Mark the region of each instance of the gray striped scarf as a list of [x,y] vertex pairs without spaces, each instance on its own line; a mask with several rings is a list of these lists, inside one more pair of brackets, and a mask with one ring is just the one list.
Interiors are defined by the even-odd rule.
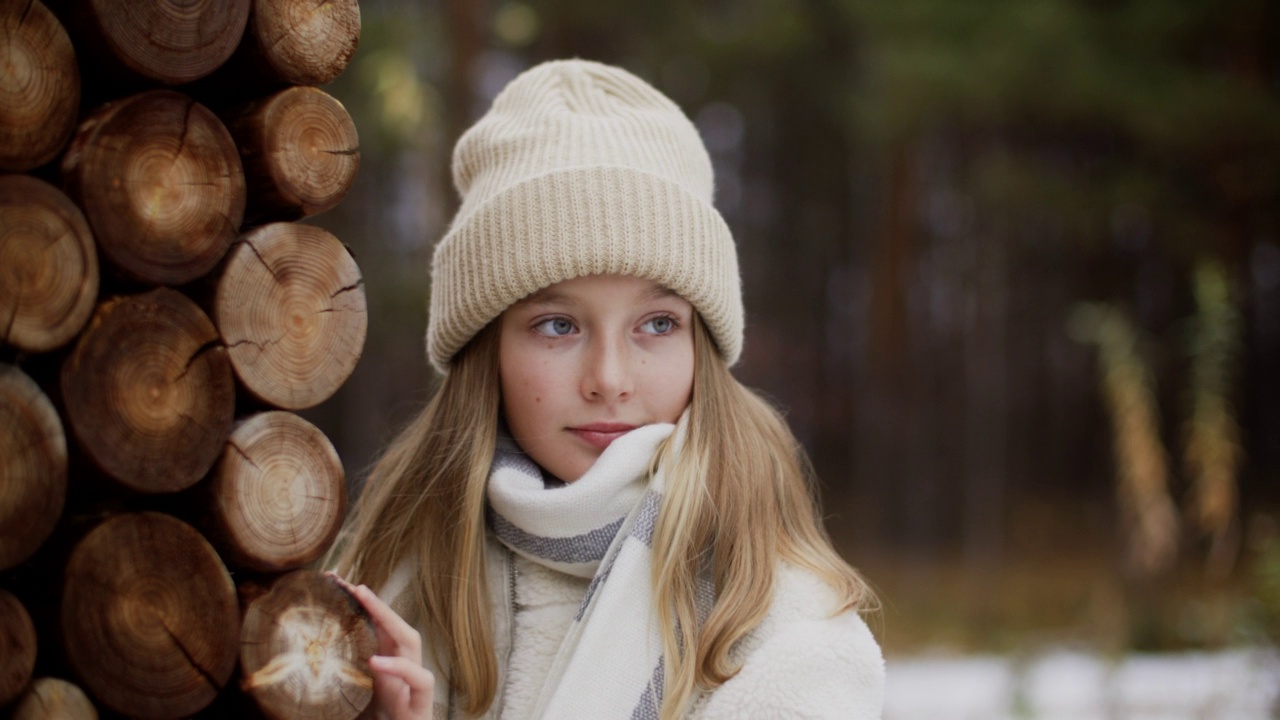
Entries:
[[658,447],[674,430],[673,424],[656,424],[639,428],[615,440],[581,479],[561,487],[548,488],[537,465],[510,442],[500,443],[489,479],[488,494],[495,534],[506,547],[530,560],[572,575],[591,579],[583,601],[553,663],[533,713],[533,718],[656,719],[661,705],[663,673],[662,645],[653,598],[651,576],[652,534],[663,491],[661,473],[650,481],[648,469]]

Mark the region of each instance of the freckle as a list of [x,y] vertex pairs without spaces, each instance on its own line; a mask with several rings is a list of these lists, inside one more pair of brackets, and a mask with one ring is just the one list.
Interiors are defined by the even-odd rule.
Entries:
[[535,399],[535,403],[541,403],[541,398],[540,396],[536,396]]

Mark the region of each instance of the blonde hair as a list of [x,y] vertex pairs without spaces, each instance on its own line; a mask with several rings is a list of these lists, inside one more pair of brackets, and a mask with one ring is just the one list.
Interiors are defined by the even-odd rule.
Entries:
[[[777,411],[734,378],[701,319],[694,313],[695,373],[686,440],[678,455],[665,443],[653,463],[667,474],[666,491],[653,536],[655,594],[664,634],[665,670],[662,720],[679,717],[698,691],[714,689],[738,672],[729,654],[732,646],[762,621],[772,600],[776,566],[781,559],[813,571],[832,588],[838,600],[831,613],[865,608],[874,600],[867,585],[833,548],[822,526],[806,454]],[[447,652],[452,687],[464,698],[462,710],[471,715],[486,711],[496,695],[497,681],[485,563],[485,485],[494,447],[500,402],[495,321],[456,355],[436,395],[375,466],[351,524],[350,541],[336,564],[338,571],[368,585],[381,586],[401,559],[417,553],[419,575],[412,587],[418,610],[443,648],[427,643],[435,653]],[[710,560],[717,596],[711,614],[700,624],[696,601],[698,573]]]

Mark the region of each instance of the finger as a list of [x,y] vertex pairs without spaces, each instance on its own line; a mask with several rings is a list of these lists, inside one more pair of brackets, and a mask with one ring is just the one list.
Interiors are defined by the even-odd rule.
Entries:
[[435,676],[420,664],[400,656],[373,656],[370,660],[370,666],[377,672],[398,677],[404,684],[405,688],[399,694],[396,702],[397,716],[401,716],[401,711],[407,711],[409,717],[417,718],[426,717],[431,708],[434,697]]
[[421,637],[417,630],[404,620],[371,590],[366,585],[354,586],[352,592],[369,613],[375,624],[387,637],[396,648],[395,654],[407,657],[421,665]]

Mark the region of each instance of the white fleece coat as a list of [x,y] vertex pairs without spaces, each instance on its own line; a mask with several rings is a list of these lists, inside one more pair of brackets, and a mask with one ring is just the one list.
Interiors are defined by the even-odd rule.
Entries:
[[[762,623],[732,648],[731,657],[742,665],[739,673],[718,688],[696,700],[687,717],[693,720],[727,720],[789,718],[880,720],[884,689],[884,665],[879,648],[864,621],[854,612],[830,616],[835,601],[829,588],[807,571],[784,564],[778,569],[774,600]],[[564,628],[540,630],[536,625],[538,613],[521,612],[517,618],[516,601],[532,597],[553,597],[566,591],[553,585],[576,581],[551,578],[545,575],[516,575],[511,553],[494,539],[489,540],[489,582],[495,610],[495,649],[499,666],[499,694],[482,720],[526,720],[517,713],[530,704],[525,696],[545,670],[535,658],[553,655],[556,649],[539,647],[558,643]],[[394,608],[411,621],[406,592],[413,565],[405,561],[379,593]],[[439,680],[434,720],[450,720],[463,717],[456,707],[450,716],[444,668],[436,666],[428,650],[425,662]],[[417,624],[426,644],[431,642],[424,626]],[[545,587],[525,587],[529,582],[551,584]]]

